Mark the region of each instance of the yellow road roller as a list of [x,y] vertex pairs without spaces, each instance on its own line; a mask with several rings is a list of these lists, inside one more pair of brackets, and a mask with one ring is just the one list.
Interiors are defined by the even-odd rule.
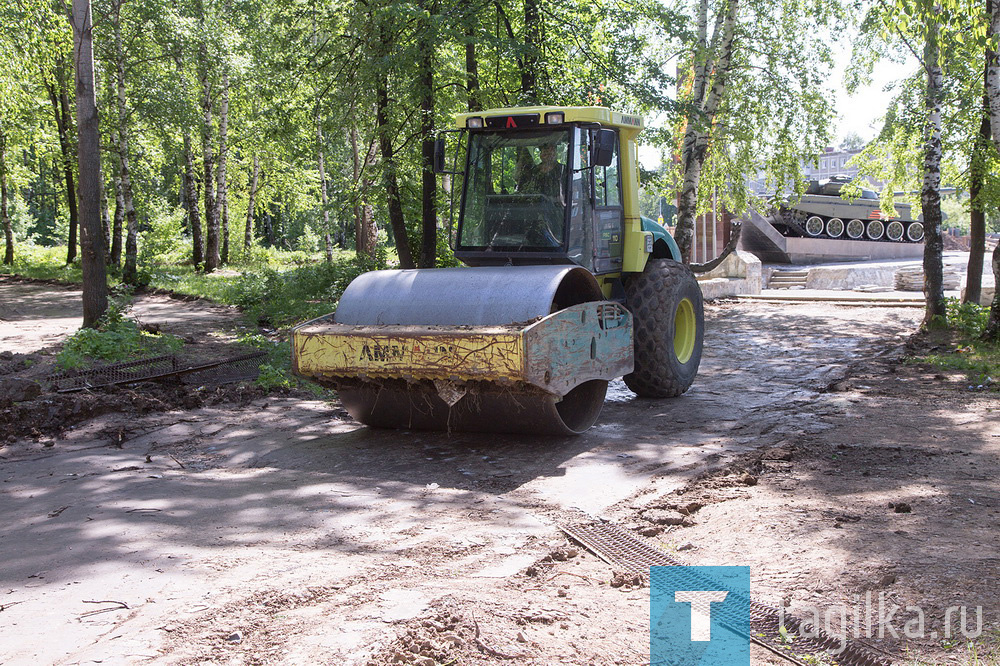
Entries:
[[[449,171],[462,176],[454,255],[466,266],[455,268],[373,271],[360,276],[346,288],[335,313],[298,325],[292,332],[293,369],[297,374],[336,389],[346,409],[358,421],[372,427],[562,435],[580,434],[592,426],[600,414],[609,381],[619,377],[641,398],[678,397],[692,385],[700,363],[704,327],[702,295],[695,277],[681,262],[676,243],[661,225],[639,215],[637,137],[643,128],[642,118],[599,107],[516,107],[458,115],[456,129],[463,168]],[[436,145],[435,169],[444,174],[447,158],[443,137]]]

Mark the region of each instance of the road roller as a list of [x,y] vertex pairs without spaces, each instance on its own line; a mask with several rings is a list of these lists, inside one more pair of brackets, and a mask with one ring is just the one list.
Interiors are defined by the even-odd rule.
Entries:
[[645,124],[640,117],[600,107],[518,107],[463,114],[436,144],[434,171],[452,174],[462,185],[453,189],[458,213],[453,253],[464,267],[373,271],[357,277],[345,290],[334,313],[297,326],[292,333],[293,369],[297,374],[336,389],[345,408],[358,421],[371,427],[559,435],[582,434],[598,420],[609,382],[619,377],[641,398],[678,397],[691,386],[700,364],[704,327],[702,294],[693,273],[682,263],[677,245],[663,226],[639,215],[637,139]]

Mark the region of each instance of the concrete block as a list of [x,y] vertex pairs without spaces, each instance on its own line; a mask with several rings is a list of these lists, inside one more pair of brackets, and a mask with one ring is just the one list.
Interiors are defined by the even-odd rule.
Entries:
[[754,255],[748,252],[738,251],[732,253],[724,260],[722,264],[711,271],[698,276],[699,283],[705,300],[728,297],[745,294],[760,294],[763,285],[761,261]]

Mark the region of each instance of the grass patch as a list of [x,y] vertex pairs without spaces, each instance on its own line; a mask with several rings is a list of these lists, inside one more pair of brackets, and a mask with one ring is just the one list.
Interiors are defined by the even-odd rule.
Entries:
[[349,255],[331,263],[324,262],[283,270],[268,268],[247,271],[237,277],[226,296],[228,302],[238,306],[249,316],[258,322],[280,328],[334,311],[344,290],[353,279],[365,272],[385,267],[385,258],[367,259]]
[[82,283],[82,270],[79,257],[71,265],[66,264],[67,249],[65,246],[47,247],[24,243],[15,246],[14,264],[11,266],[0,264],[0,274],[7,275],[16,275],[28,278],[50,280],[68,283]]
[[301,388],[309,391],[318,397],[328,397],[328,390],[316,384],[292,374],[291,369],[291,350],[287,335],[276,341],[258,333],[243,335],[238,341],[240,344],[267,352],[266,360],[260,365],[259,375],[254,384],[268,391],[275,389]]
[[232,304],[230,295],[239,276],[226,271],[206,274],[195,270],[192,265],[173,265],[157,267],[147,272],[148,286],[169,291],[180,294],[201,297],[219,303]]
[[[384,251],[375,259],[358,258],[353,251],[339,250],[335,252],[332,263],[325,262],[320,255],[256,248],[241,262],[206,275],[188,264],[158,264],[139,266],[138,277],[142,284],[180,294],[204,298],[219,303],[238,306],[254,321],[280,328],[333,311],[347,285],[361,273],[387,267],[387,258]],[[0,266],[0,273],[73,284],[82,284],[82,272],[78,260],[69,266],[65,265],[66,247],[45,247],[25,243],[17,245],[14,266]],[[108,287],[112,290],[120,286],[120,281],[113,269],[108,271]]]
[[82,328],[68,339],[57,356],[57,365],[64,370],[86,368],[92,366],[98,360],[110,363],[116,363],[141,358],[174,353],[183,346],[183,341],[175,336],[149,333],[140,329],[136,321],[125,316],[126,308],[117,302],[110,304],[107,314],[99,320],[97,328]]
[[990,309],[974,304],[962,304],[956,299],[948,299],[946,319],[948,326],[954,333],[954,338],[948,346],[952,347],[951,351],[934,353],[912,359],[913,363],[922,363],[945,370],[964,373],[973,388],[981,390],[1000,390],[1000,345],[984,341],[980,339],[986,327]]

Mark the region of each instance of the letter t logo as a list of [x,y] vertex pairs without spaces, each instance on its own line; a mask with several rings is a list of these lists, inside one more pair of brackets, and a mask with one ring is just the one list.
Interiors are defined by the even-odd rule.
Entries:
[[711,603],[724,601],[728,595],[728,591],[675,591],[674,600],[679,603],[691,603],[691,641],[711,641]]

